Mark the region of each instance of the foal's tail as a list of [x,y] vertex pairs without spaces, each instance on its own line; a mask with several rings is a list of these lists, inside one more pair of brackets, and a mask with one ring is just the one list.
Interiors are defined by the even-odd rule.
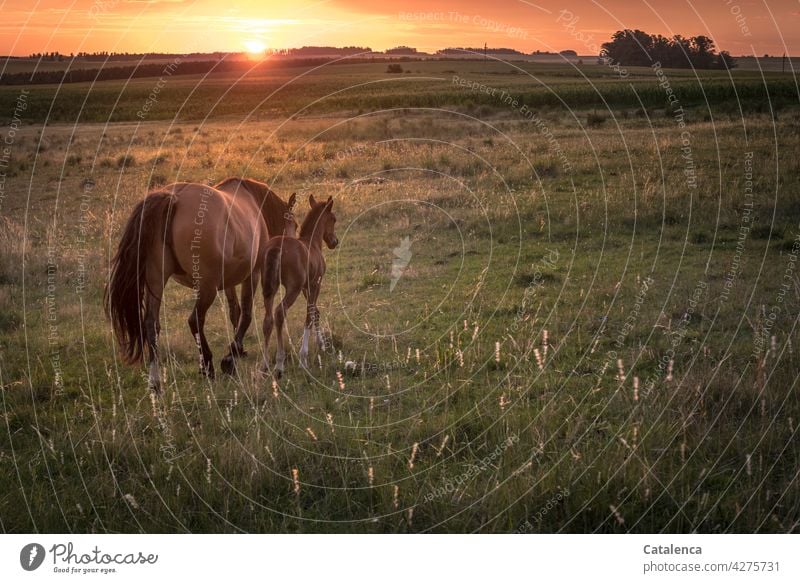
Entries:
[[104,302],[106,314],[110,319],[125,361],[132,365],[142,360],[145,335],[143,320],[147,289],[146,272],[148,261],[153,261],[153,252],[161,252],[161,245],[155,245],[167,241],[170,226],[173,197],[171,193],[162,191],[149,194],[135,206],[126,224],[116,253],[112,261],[109,281],[105,289]]
[[270,296],[274,296],[278,292],[280,284],[280,266],[281,246],[278,245],[269,247],[265,259],[265,264],[262,277],[263,294]]

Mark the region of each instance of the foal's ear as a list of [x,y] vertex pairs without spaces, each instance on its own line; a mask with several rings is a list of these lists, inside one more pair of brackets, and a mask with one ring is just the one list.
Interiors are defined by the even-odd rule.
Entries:
[[296,193],[292,193],[288,201],[288,207],[290,211],[292,210],[296,203],[296,197],[297,197]]
[[313,195],[313,194],[309,196],[309,204],[311,208],[315,207],[318,204]]
[[327,211],[331,211],[332,209],[334,200],[333,200],[332,196],[329,196],[329,197],[325,204],[325,210]]

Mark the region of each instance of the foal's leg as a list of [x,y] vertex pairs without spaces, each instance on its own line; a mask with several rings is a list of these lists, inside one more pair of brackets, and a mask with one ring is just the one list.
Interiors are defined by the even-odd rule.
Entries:
[[318,352],[323,353],[326,351],[326,343],[322,333],[320,322],[320,313],[317,303],[321,287],[321,280],[311,286],[311,290],[309,295],[310,301],[314,308],[312,323],[312,327],[315,334]]
[[222,370],[227,374],[233,374],[235,371],[235,359],[248,354],[244,351],[243,344],[243,339],[252,321],[253,296],[258,279],[258,274],[252,274],[242,283],[242,301],[239,319],[237,323],[233,341],[230,346],[228,354],[224,357],[221,363]]
[[284,345],[283,328],[289,308],[293,305],[300,293],[301,287],[286,289],[286,294],[284,298],[275,310],[275,323],[277,327],[276,373],[276,377],[280,378],[284,370],[285,360],[286,355]]
[[265,312],[262,329],[264,340],[262,372],[266,373],[269,369],[269,354],[268,347],[273,327],[273,316],[272,309],[273,301],[276,291],[270,289],[266,282],[262,282],[263,295]]
[[206,285],[200,287],[196,303],[188,321],[191,332],[197,343],[200,353],[200,372],[210,378],[214,378],[214,368],[211,351],[207,342],[204,331],[204,327],[206,315],[216,296],[216,286]]
[[303,368],[307,368],[308,345],[311,333],[316,327],[317,331],[318,352],[322,350],[322,345],[319,340],[319,332],[318,328],[319,322],[319,312],[316,303],[319,292],[319,286],[311,286],[307,291],[303,290],[306,297],[307,304],[306,317],[301,347],[299,355],[300,363]]

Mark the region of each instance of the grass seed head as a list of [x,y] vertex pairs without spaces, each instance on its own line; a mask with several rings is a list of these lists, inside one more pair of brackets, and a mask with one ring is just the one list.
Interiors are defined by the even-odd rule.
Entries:
[[408,467],[409,469],[413,469],[416,456],[418,451],[419,443],[415,442],[412,447],[412,449],[410,457],[408,463]]
[[538,348],[534,348],[534,355],[536,359],[537,365],[540,371],[544,371],[544,362],[541,353]]
[[295,496],[299,497],[301,489],[299,478],[299,472],[297,468],[293,468],[291,471],[292,475],[293,489]]

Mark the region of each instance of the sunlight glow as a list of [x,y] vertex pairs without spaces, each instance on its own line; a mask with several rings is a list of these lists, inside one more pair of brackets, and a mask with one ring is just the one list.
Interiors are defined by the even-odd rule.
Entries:
[[244,46],[247,52],[252,56],[257,56],[262,55],[266,49],[266,45],[262,41],[254,39],[249,39],[244,41]]

